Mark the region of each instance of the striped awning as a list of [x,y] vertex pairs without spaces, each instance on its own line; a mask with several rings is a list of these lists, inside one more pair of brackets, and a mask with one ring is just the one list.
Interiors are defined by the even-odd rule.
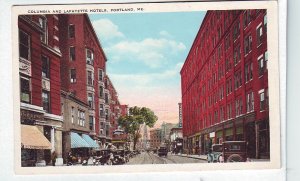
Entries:
[[74,132],[71,132],[71,148],[90,148],[90,145],[78,134]]
[[22,125],[21,126],[21,144],[22,148],[27,149],[51,149],[51,144],[48,140],[43,134],[36,126]]
[[82,133],[82,138],[89,144],[91,148],[99,148],[99,145],[95,142],[96,141],[92,139],[89,135],[83,134]]

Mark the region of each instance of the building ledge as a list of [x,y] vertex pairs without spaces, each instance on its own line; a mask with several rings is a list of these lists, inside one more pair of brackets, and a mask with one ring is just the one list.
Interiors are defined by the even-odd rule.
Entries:
[[43,107],[38,106],[30,104],[24,103],[21,102],[20,104],[20,108],[23,109],[27,110],[41,113],[45,113],[45,110],[44,112]]
[[48,113],[44,113],[44,117],[48,119],[59,121],[63,122],[63,117],[58,115]]

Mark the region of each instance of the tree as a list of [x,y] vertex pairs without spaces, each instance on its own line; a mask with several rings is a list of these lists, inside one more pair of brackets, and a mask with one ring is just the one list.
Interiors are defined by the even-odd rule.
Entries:
[[141,136],[140,129],[143,124],[147,125],[149,127],[153,127],[156,122],[158,118],[157,117],[151,109],[144,107],[141,108],[136,106],[134,107],[129,108],[129,114],[124,116],[121,116],[118,120],[118,124],[122,127],[123,127],[125,132],[129,134],[130,134],[133,139],[133,145],[134,145],[133,149],[135,150],[136,148],[136,144]]

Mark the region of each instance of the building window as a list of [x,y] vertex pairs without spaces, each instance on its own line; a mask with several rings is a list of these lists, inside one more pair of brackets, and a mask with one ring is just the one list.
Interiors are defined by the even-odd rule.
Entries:
[[220,46],[218,48],[218,60],[219,58],[219,61],[222,56],[222,44],[220,44]]
[[265,109],[265,98],[264,89],[263,89],[259,91],[260,103],[260,111],[266,110]]
[[76,81],[76,69],[70,69],[70,81],[71,83],[75,83]]
[[251,34],[249,35],[247,35],[244,40],[244,49],[245,55],[246,55],[251,52],[252,48],[252,38]]
[[225,61],[226,65],[226,72],[230,71],[232,67],[231,60],[231,59],[227,57]]
[[94,117],[93,116],[89,116],[89,128],[90,130],[94,130]]
[[238,63],[239,61],[240,63],[241,57],[241,52],[240,45],[237,45],[234,49],[234,56],[233,54],[234,58],[233,56],[234,62],[234,64],[237,65]]
[[259,55],[258,61],[258,65],[259,67],[258,68],[259,76],[262,76],[265,70],[265,62],[264,57],[262,54],[260,57]]
[[46,17],[42,16],[40,18],[39,16],[39,21],[40,27],[41,27],[43,31],[41,35],[41,42],[44,42],[42,43],[48,44],[48,34],[47,21]]
[[242,113],[243,106],[242,99],[240,98],[236,100],[236,117],[241,115]]
[[265,69],[268,69],[268,65],[267,67],[268,63],[268,51],[265,51],[264,55],[265,61]]
[[49,92],[45,91],[42,91],[42,95],[43,109],[44,110],[49,113],[50,111],[50,96]]
[[230,34],[228,34],[225,39],[225,50],[227,51],[230,47]]
[[74,124],[74,107],[71,107],[71,123]]
[[232,91],[232,80],[230,77],[230,79],[226,81],[226,91],[227,95],[231,93]]
[[245,79],[247,83],[249,81],[252,80],[253,76],[253,72],[252,74],[253,70],[253,63],[252,62],[245,65]]
[[227,105],[227,119],[228,119],[232,118],[232,107],[230,103],[228,104]]
[[29,103],[31,102],[31,98],[30,83],[30,79],[24,78],[26,77],[21,77],[20,80],[20,90],[21,88],[20,95],[20,101],[25,103]]
[[104,105],[102,104],[100,104],[100,110],[99,108],[100,113],[100,117],[105,117],[104,110]]
[[108,95],[109,94],[105,93],[105,103],[108,104],[109,102]]
[[250,10],[246,10],[244,11],[243,20],[244,28],[246,28],[251,21],[251,16],[250,12],[251,14]]
[[105,119],[108,120],[109,120],[109,113],[108,109],[105,109]]
[[220,40],[222,35],[222,28],[220,26],[217,31],[218,31],[218,40]]
[[94,55],[92,51],[88,49],[86,49],[86,60],[87,64],[92,65],[93,65],[94,61]]
[[265,32],[267,32],[267,15],[265,15],[264,18],[264,22]]
[[263,27],[261,23],[257,28],[256,31],[257,42],[257,46],[261,45],[263,40]]
[[41,57],[42,61],[42,77],[44,78],[48,78],[49,80],[50,76],[50,65],[49,58],[45,56],[43,56]]
[[89,86],[93,86],[94,80],[94,76],[92,71],[87,71],[87,83]]
[[27,59],[25,60],[30,60],[30,36],[21,30],[19,32],[19,54],[20,58]]
[[103,81],[103,70],[101,69],[100,68],[98,74],[99,72],[99,81]]
[[246,97],[247,101],[247,112],[252,112],[254,109],[254,96],[253,92],[249,92],[247,95],[247,99]]
[[84,127],[85,125],[85,112],[82,110],[78,110],[78,123],[79,125]]
[[68,32],[69,38],[74,38],[75,36],[75,25],[71,24],[70,24],[68,28]]
[[104,87],[101,85],[99,88],[99,97],[103,98],[104,96]]
[[242,76],[241,71],[239,71],[235,73],[235,89],[239,88],[242,84]]
[[240,23],[238,20],[237,24],[236,22],[233,28],[233,40],[235,40],[239,37],[240,33]]
[[88,93],[88,104],[91,109],[95,108],[94,107],[94,101],[93,94],[92,93]]
[[70,61],[74,61],[76,58],[75,52],[75,48],[76,47],[72,46],[70,47],[69,48],[69,55]]

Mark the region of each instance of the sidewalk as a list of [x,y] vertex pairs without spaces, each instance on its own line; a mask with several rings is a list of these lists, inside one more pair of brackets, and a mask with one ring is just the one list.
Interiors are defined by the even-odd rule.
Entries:
[[[189,158],[204,160],[207,161],[207,155],[194,155],[182,154],[178,154],[174,156],[188,157]],[[269,159],[255,159],[253,158],[248,161],[250,162],[268,162],[271,160]]]

